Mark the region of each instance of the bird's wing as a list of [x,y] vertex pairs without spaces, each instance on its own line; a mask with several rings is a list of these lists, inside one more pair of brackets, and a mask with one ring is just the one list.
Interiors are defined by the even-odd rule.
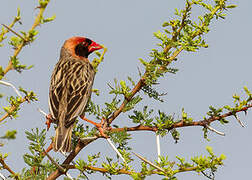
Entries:
[[94,70],[89,62],[71,61],[67,61],[63,63],[59,62],[56,66],[52,76],[50,92],[49,94],[50,98],[49,103],[50,111],[54,118],[59,121],[63,123],[66,127],[70,126],[75,120],[78,116],[82,114],[84,110],[90,96],[94,77]]

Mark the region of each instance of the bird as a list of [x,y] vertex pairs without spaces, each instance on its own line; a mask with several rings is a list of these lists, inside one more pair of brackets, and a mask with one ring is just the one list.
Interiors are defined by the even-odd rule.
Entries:
[[84,37],[79,37],[75,36],[70,38],[64,42],[60,52],[60,56],[59,60],[55,66],[51,76],[51,80],[49,90],[49,108],[50,116],[53,122],[57,124],[55,136],[53,142],[53,150],[56,152],[60,152],[64,154],[72,151],[72,142],[71,144],[72,131],[77,117],[83,115],[89,99],[91,95],[94,78],[96,73],[92,65],[88,59],[88,57],[91,53],[95,51],[103,48],[101,45],[95,42],[88,38]]

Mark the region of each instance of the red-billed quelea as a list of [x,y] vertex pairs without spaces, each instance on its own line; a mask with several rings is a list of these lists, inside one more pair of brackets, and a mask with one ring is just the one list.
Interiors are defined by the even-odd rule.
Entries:
[[49,92],[49,109],[52,121],[57,124],[56,133],[53,144],[54,151],[59,151],[63,153],[71,151],[72,147],[71,141],[72,131],[76,118],[84,113],[85,108],[90,97],[95,74],[95,72],[91,64],[88,59],[88,55],[94,51],[102,48],[102,46],[87,38],[81,37],[73,37],[65,41],[60,53],[60,58],[58,62],[55,67],[51,77],[51,82]]

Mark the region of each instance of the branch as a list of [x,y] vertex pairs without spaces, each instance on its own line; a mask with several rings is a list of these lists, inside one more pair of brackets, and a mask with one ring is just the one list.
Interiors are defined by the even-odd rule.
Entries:
[[57,170],[58,168],[61,172],[65,173],[65,169],[58,164],[47,152],[43,149],[43,152],[48,158],[52,163],[53,164],[57,167]]
[[5,169],[14,176],[15,179],[18,179],[18,177],[14,171],[10,169],[10,168],[5,162],[3,158],[0,158],[0,163],[2,164],[3,168],[4,169]]
[[[106,173],[110,173],[108,172],[110,171],[104,168],[95,167],[91,166],[87,166],[83,168],[85,169],[83,170],[89,170],[104,173],[102,174]],[[115,171],[119,174],[126,174],[130,175],[136,172],[132,171],[128,171],[124,169],[119,169]],[[68,169],[76,169],[75,165],[62,165]]]
[[[143,158],[142,160],[146,163],[152,166],[157,169],[156,171],[154,170],[149,171],[149,173],[153,174],[157,174],[160,175],[160,171],[161,172],[165,173],[166,171],[163,169],[154,164],[147,160]],[[106,173],[110,173],[109,169],[96,167],[91,166],[87,166],[82,170],[89,170],[102,173],[102,174]],[[115,170],[117,175],[126,174],[128,175],[137,174],[141,175],[141,172],[128,171],[124,169],[119,169]],[[182,172],[194,171],[199,167],[195,166],[192,166],[194,167],[181,168],[174,170],[174,174],[176,174]],[[61,165],[68,169],[78,169],[74,166],[76,165]],[[142,157],[140,156],[139,158],[141,159]]]
[[[46,7],[49,2],[49,0],[48,1],[48,3],[45,3],[43,7],[39,7],[40,10],[39,13],[35,19],[34,23],[29,31],[33,31],[36,27],[40,25],[41,19],[45,10]],[[18,56],[24,46],[27,44],[29,37],[24,41],[24,39],[19,46],[18,45],[17,50],[16,48],[12,57],[14,57],[14,58]],[[0,76],[0,80],[11,70],[13,69],[12,60],[10,59],[8,64],[3,73],[3,75],[1,78]],[[10,28],[14,25],[11,26],[10,24],[9,28]]]
[[9,25],[7,29],[6,27],[6,31],[4,28],[0,34],[0,42],[1,42],[5,39],[4,36],[5,34],[9,32],[8,28],[12,28],[15,24],[15,23],[20,21],[20,11],[18,7],[18,14],[14,19],[10,25]]
[[132,90],[130,93],[130,97],[129,95],[126,100],[126,97],[125,99],[121,105],[118,110],[117,110],[106,120],[105,121],[109,123],[107,124],[111,124],[116,117],[117,119],[117,117],[123,110],[126,105],[133,97],[136,93],[140,91],[140,90],[144,85],[144,79],[141,78],[134,88]]
[[24,37],[19,34],[6,25],[4,24],[0,24],[3,26],[7,29],[9,30],[7,31],[10,31],[20,38],[24,41],[26,41],[26,39],[24,39]]
[[[61,165],[61,166],[65,167],[65,172],[66,172],[70,169],[68,165],[72,162],[74,158],[78,155],[80,151],[90,143],[94,141],[96,139],[91,139],[88,141],[87,139],[84,144],[84,141],[79,141],[73,151],[72,151]],[[46,180],[53,180],[57,178],[63,174],[65,173],[57,169],[56,171],[52,172]]]
[[[7,113],[0,118],[0,122],[1,122],[5,119],[10,116],[10,114],[16,110],[17,110],[17,109],[19,106],[12,105]],[[27,98],[25,97],[20,100],[20,104],[19,105],[25,102],[26,100],[27,102]]]
[[[179,29],[177,30],[179,31],[174,32],[173,36],[172,37],[172,41],[175,42],[177,40],[178,34],[179,36],[182,30],[186,24],[185,25],[185,21],[191,8],[192,3],[187,2],[186,8],[185,9],[185,13],[184,11],[183,16],[181,21],[181,25]],[[169,51],[172,47],[172,43],[168,44],[164,49],[164,53],[168,53]]]
[[[206,119],[198,121],[194,121],[190,123],[187,123],[183,121],[180,121],[173,124],[168,128],[166,129],[169,130],[169,131],[173,129],[178,128],[192,126],[200,126],[205,127],[212,131],[218,133],[216,134],[224,135],[224,133],[218,131],[209,126],[212,122],[234,115],[233,112],[227,112],[222,115],[218,116],[210,117]],[[113,128],[109,131],[113,132],[130,131],[151,131],[155,132],[159,130],[158,129],[156,126],[149,126],[139,125],[137,126],[131,127],[117,128]],[[245,112],[250,108],[252,108],[252,104],[248,104],[247,106],[240,109],[241,110],[236,111],[236,113],[241,112]]]

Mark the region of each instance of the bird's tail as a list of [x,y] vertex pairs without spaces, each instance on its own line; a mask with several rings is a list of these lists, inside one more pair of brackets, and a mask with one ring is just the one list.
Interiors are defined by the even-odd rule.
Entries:
[[63,153],[70,152],[72,150],[72,146],[71,141],[73,125],[69,126],[71,127],[67,127],[60,125],[59,125],[56,130],[56,134],[54,140],[53,147],[54,151],[59,151]]

